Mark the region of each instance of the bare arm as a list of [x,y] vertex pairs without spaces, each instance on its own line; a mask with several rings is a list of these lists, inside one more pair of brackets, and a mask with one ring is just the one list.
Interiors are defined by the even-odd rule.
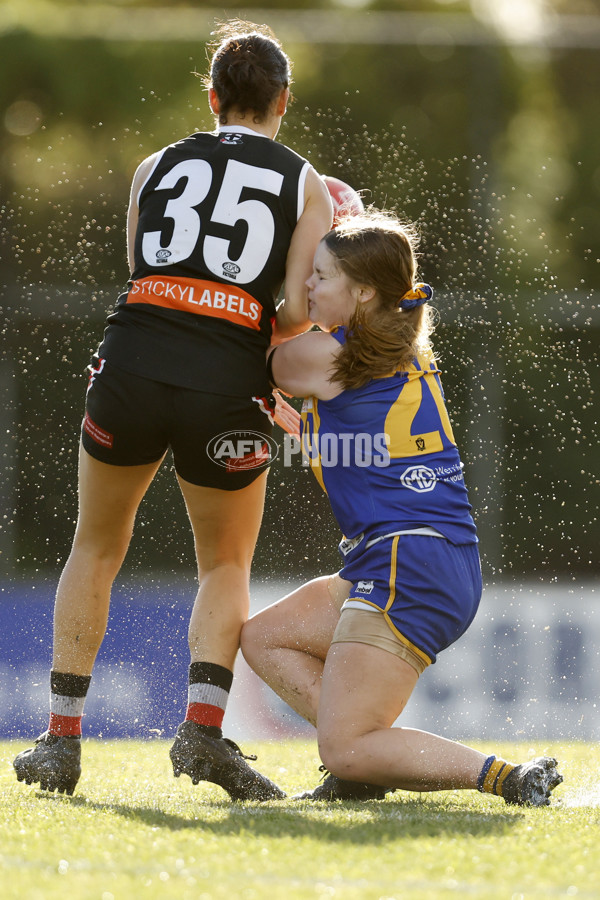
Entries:
[[299,219],[293,234],[286,262],[285,299],[278,309],[276,319],[276,338],[280,339],[293,336],[307,330],[312,324],[308,318],[308,308],[307,291],[305,283],[312,273],[314,253],[320,240],[331,229],[333,213],[331,198],[328,189],[314,169],[310,168],[307,174],[305,189],[305,203],[303,212]]
[[329,400],[341,393],[342,389],[338,383],[330,381],[332,363],[340,349],[339,343],[326,332],[310,332],[298,336],[270,349],[268,355],[275,353],[272,363],[272,372],[276,386],[285,392],[297,397],[313,396],[323,400]]
[[131,187],[127,217],[127,254],[130,273],[133,273],[135,267],[134,254],[135,238],[138,220],[139,211],[138,204],[138,196],[142,186],[147,179],[159,156],[162,151],[147,158],[140,164],[135,173]]

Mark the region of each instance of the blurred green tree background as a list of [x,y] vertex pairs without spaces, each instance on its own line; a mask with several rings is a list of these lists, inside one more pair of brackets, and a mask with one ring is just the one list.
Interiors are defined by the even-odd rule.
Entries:
[[[294,62],[294,97],[279,137],[326,172],[361,188],[366,202],[393,210],[418,223],[422,234],[421,276],[434,285],[439,316],[436,344],[480,534],[486,578],[571,579],[597,577],[600,491],[597,414],[600,268],[600,7],[591,0],[427,0],[419,2],[351,0],[297,0],[214,8],[202,2],[7,0],[0,2],[0,231],[2,310],[0,449],[2,455],[0,552],[6,577],[46,577],[67,555],[76,517],[76,458],[87,362],[101,335],[104,318],[127,281],[124,227],[130,180],[138,163],[151,152],[192,131],[213,129],[202,83],[193,74],[207,71],[206,43],[216,22],[236,16],[271,25]],[[257,574],[296,578],[336,569],[338,530],[309,470],[277,460],[270,475],[269,499],[256,558]],[[166,463],[141,508],[127,570],[188,571],[193,568],[193,549],[182,503]]]

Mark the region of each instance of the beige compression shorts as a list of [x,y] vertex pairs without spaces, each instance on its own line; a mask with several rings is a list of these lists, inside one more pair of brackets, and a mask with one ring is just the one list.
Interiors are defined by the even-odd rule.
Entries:
[[332,643],[353,642],[364,643],[377,647],[393,654],[406,662],[418,672],[419,676],[429,664],[421,658],[406,644],[401,641],[394,633],[385,620],[384,616],[381,612],[352,608],[347,608],[342,611],[332,639]]

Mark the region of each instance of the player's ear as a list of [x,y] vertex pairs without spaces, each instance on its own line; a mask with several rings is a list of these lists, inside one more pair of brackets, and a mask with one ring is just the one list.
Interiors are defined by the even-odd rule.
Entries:
[[208,93],[209,106],[214,114],[218,116],[220,111],[220,106],[219,102],[218,97],[214,88],[209,88]]
[[376,289],[372,286],[361,284],[356,284],[354,291],[354,296],[358,303],[366,303],[372,300],[376,295]]
[[289,88],[285,88],[281,93],[277,101],[276,114],[281,117],[285,115],[290,94]]

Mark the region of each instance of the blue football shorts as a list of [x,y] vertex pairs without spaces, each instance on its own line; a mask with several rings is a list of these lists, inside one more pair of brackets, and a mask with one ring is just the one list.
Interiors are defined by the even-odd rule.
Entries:
[[457,640],[470,625],[477,611],[482,592],[482,580],[478,544],[454,545],[444,538],[418,534],[404,534],[384,537],[363,549],[358,547],[351,552],[349,560],[339,573],[340,577],[353,583],[342,610],[355,608],[380,611],[397,639],[411,649],[425,666],[435,662],[437,654]]

